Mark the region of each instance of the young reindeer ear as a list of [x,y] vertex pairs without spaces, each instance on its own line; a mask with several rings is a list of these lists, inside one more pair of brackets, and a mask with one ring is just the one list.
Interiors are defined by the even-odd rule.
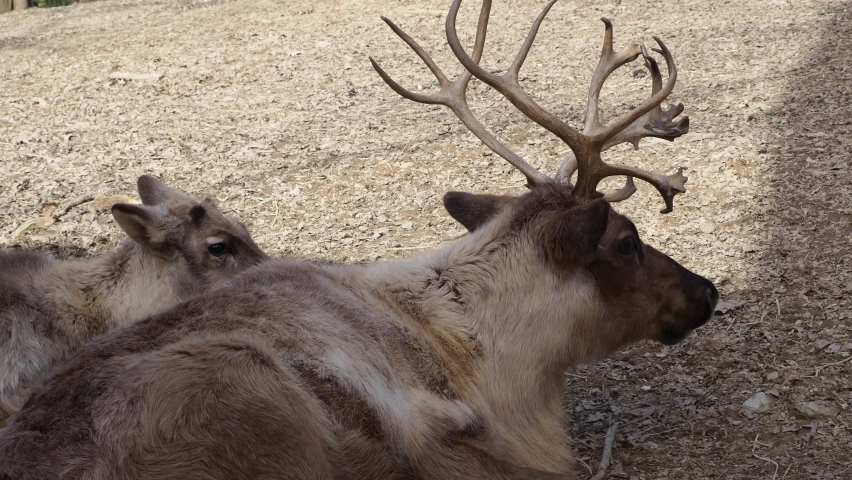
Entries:
[[551,260],[561,264],[588,265],[596,258],[598,245],[606,230],[611,207],[609,203],[602,199],[597,199],[591,202],[577,206],[565,212],[556,210],[544,213],[552,218],[545,219],[541,232],[542,242]]
[[161,215],[153,207],[119,203],[114,205],[111,210],[113,217],[117,223],[128,236],[138,243],[158,248],[165,244],[168,239],[169,230],[160,220]]
[[179,190],[169,187],[154,177],[149,175],[141,175],[137,181],[137,189],[143,204],[149,206],[155,206],[169,200],[179,202],[196,203],[195,200]]
[[194,205],[189,211],[189,215],[193,222],[197,226],[201,226],[201,225],[207,217],[207,212],[204,206],[200,205]]
[[453,191],[444,194],[443,201],[445,208],[452,217],[472,232],[478,229],[510,203],[515,200],[515,197],[483,194],[473,194],[465,192],[457,192]]

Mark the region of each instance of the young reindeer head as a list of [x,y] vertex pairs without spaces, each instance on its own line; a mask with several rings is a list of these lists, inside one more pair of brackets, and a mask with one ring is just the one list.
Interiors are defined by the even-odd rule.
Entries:
[[[601,57],[591,82],[583,131],[576,130],[536,103],[520,86],[518,75],[539,27],[555,0],[551,1],[538,16],[514,61],[503,75],[494,74],[479,65],[484,46],[491,1],[483,0],[472,57],[465,51],[458,38],[455,23],[461,0],[454,0],[447,18],[446,33],[449,45],[466,70],[456,80],[449,80],[422,47],[388,19],[383,19],[415,52],[438,79],[440,91],[433,95],[412,92],[398,85],[371,59],[374,68],[394,91],[415,102],[448,106],[471,132],[525,175],[531,192],[517,197],[449,192],[443,199],[448,212],[473,233],[500,221],[503,230],[533,237],[548,268],[574,273],[579,269],[592,276],[601,312],[589,325],[582,325],[578,333],[592,344],[583,359],[601,358],[620,346],[644,338],[674,344],[711,318],[719,295],[712,282],[693,273],[640,240],[633,222],[611,209],[609,203],[625,200],[635,191],[633,176],[649,182],[662,194],[666,207],[661,213],[672,211],[674,195],[685,192],[682,169],[673,175],[663,175],[631,167],[604,163],[600,153],[617,144],[630,141],[637,149],[639,140],[647,136],[672,140],[688,131],[688,118],[674,119],[684,110],[681,104],[662,111],[660,105],[673,89],[677,75],[672,56],[662,41],[654,36],[669,71],[665,86],[657,63],[643,46],[632,42],[616,53],[612,45],[612,23],[604,18],[605,36]],[[553,178],[538,171],[486,130],[468,107],[465,90],[472,75],[497,90],[521,112],[565,142],[571,151]],[[604,127],[598,117],[598,98],[605,79],[616,69],[641,55],[652,77],[652,97]],[[600,181],[615,174],[628,177],[622,190],[606,194],[596,191]],[[576,185],[570,182],[575,171],[578,175]]]
[[[115,204],[112,208],[112,215],[120,227],[137,243],[160,261],[161,266],[188,278],[175,279],[179,291],[183,289],[199,290],[217,284],[229,278],[235,273],[268,258],[252,239],[243,224],[224,215],[218,208],[214,200],[207,198],[200,202],[178,190],[171,188],[148,174],[139,177],[136,185],[143,205]],[[198,292],[184,292],[185,295],[193,295]]]

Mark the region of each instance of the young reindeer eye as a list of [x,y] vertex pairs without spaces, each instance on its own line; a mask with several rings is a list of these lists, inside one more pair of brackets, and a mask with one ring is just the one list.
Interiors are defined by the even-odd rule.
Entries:
[[626,255],[632,254],[636,246],[633,237],[626,237],[620,242],[619,246],[619,250],[621,254]]
[[229,250],[228,246],[223,242],[218,242],[208,246],[208,252],[212,255],[216,257],[220,257],[226,254]]

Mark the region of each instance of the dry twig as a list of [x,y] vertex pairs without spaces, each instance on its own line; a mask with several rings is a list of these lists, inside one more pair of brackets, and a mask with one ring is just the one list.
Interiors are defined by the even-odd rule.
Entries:
[[818,377],[820,373],[824,368],[837,365],[842,364],[848,361],[852,360],[852,356],[851,356],[842,360],[825,364],[823,365],[814,367],[815,369],[815,373],[813,376],[814,378]]
[[610,464],[614,439],[617,430],[618,422],[612,424],[607,431],[605,438],[603,454],[599,465],[598,472],[589,480],[603,480],[606,470]]
[[586,462],[581,459],[578,458],[577,460],[584,466],[588,469],[590,475],[594,473],[592,469]]
[[63,216],[69,212],[73,208],[80,205],[94,200],[95,196],[92,194],[86,194],[73,199],[67,202],[60,207],[53,213],[53,217],[57,219]]
[[775,466],[775,470],[773,474],[772,480],[776,479],[779,468],[779,464],[775,461],[769,458],[760,456],[756,453],[756,449],[758,445],[769,446],[769,445],[758,442],[759,434],[755,438],[753,442],[752,454],[755,458],[771,463]]

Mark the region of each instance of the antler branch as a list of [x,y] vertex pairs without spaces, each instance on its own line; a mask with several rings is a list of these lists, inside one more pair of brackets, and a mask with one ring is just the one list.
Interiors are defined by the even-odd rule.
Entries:
[[[637,149],[640,138],[652,136],[672,141],[676,138],[688,132],[689,124],[688,116],[676,121],[674,120],[683,110],[683,104],[675,105],[664,111],[660,107],[661,101],[650,110],[635,120],[625,128],[617,133],[604,144],[603,150],[620,143],[629,142]],[[651,73],[652,81],[652,97],[658,94],[662,88],[662,80],[659,68],[655,59],[649,55],[643,45],[641,51],[646,66]],[[661,45],[662,49],[653,49],[653,51],[663,54],[669,64],[673,66],[673,60],[670,53],[658,38],[654,37],[657,42]]]
[[[421,46],[389,19],[382,17],[395,33],[407,43],[433,73],[439,82],[440,92],[431,96],[413,92],[402,87],[387,74],[371,56],[370,62],[382,78],[393,90],[405,98],[421,103],[430,104],[441,104],[451,109],[467,128],[492,150],[506,160],[525,175],[529,185],[536,185],[548,180],[548,177],[537,170],[490,133],[472,112],[466,98],[466,89],[471,77],[470,71],[464,70],[457,79],[450,81]],[[483,7],[480,15],[474,49],[474,62],[478,63],[481,58],[486,34],[489,10]]]
[[[556,0],[551,0],[535,20],[520,50],[508,70],[502,75],[492,74],[483,68],[467,54],[458,38],[456,27],[456,19],[462,0],[454,0],[447,17],[446,26],[446,33],[449,46],[464,67],[477,78],[498,91],[526,116],[555,135],[566,143],[575,152],[581,148],[582,142],[579,132],[566,124],[557,117],[540,106],[523,90],[519,83],[519,71],[525,60],[542,21]],[[483,0],[482,11],[490,11],[491,5],[491,0]]]
[[611,21],[606,18],[601,18],[605,25],[605,33],[601,56],[590,84],[585,121],[584,135],[591,136],[601,131],[603,127],[600,123],[598,114],[599,96],[603,85],[610,74],[619,67],[633,60],[642,53],[640,44],[632,41],[616,54],[613,49],[613,27]]
[[[575,196],[582,198],[595,198],[601,195],[595,190],[602,179],[614,175],[629,175],[625,187],[615,193],[603,197],[611,201],[622,201],[636,191],[629,173],[636,172],[635,176],[652,184],[663,196],[666,206],[662,213],[672,212],[674,195],[685,192],[685,178],[680,172],[668,176],[635,168],[606,164],[600,157],[600,153],[620,143],[628,142],[638,149],[639,139],[650,136],[671,140],[688,132],[689,124],[688,116],[676,121],[676,117],[683,111],[683,105],[679,104],[664,111],[659,106],[673,89],[677,74],[672,55],[660,38],[654,37],[661,49],[653,49],[666,59],[669,77],[664,86],[657,61],[650,56],[644,46],[631,42],[617,53],[612,49],[613,31],[611,22],[605,18],[601,18],[605,25],[605,33],[601,56],[590,86],[583,136],[588,145],[586,156],[580,156],[581,162],[569,155],[560,167],[557,179],[568,183],[573,172],[579,170],[577,184],[574,188]],[[613,121],[611,125],[605,127],[599,122],[598,107],[600,91],[606,79],[614,70],[641,55],[652,79],[652,96],[636,108]]]

